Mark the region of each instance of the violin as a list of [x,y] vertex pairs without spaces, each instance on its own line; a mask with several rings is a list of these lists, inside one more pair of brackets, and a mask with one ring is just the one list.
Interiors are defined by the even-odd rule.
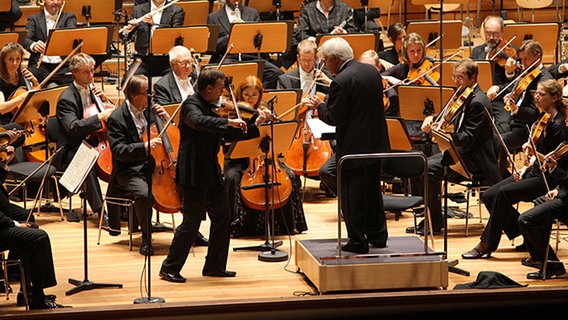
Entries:
[[152,159],[151,163],[152,171],[152,192],[154,199],[153,207],[160,212],[169,213],[173,213],[178,212],[182,209],[181,198],[175,179],[176,175],[177,159],[179,149],[180,137],[179,129],[169,122],[165,125],[160,117],[156,116],[156,121],[150,125],[142,136],[144,141],[147,142],[148,130],[150,130],[150,140],[157,138],[162,138],[162,146],[151,150]]
[[[541,73],[541,69],[537,67],[533,69],[529,72],[525,74],[522,78],[517,84],[513,91],[510,94],[505,102],[504,110],[511,112],[517,112],[518,108],[515,103],[515,99],[523,93],[530,85],[535,78]],[[538,62],[541,60],[537,60],[533,65],[534,66],[536,62]]]
[[[544,131],[549,122],[551,116],[550,113],[544,113],[539,120],[535,123],[531,129],[531,131],[529,137],[529,142],[536,145],[536,144]],[[525,151],[524,164],[526,166],[530,165],[530,154],[528,153],[528,149]]]
[[238,108],[240,114],[243,119],[248,120],[254,115],[259,113],[258,111],[252,107],[248,102],[242,101],[237,102],[237,108],[235,108],[234,103],[228,100],[223,100],[220,106],[213,105],[212,110],[217,116],[222,117],[232,117],[236,116],[236,109]]
[[457,90],[453,97],[448,102],[444,109],[440,114],[436,122],[439,130],[445,130],[448,126],[455,118],[457,114],[463,107],[473,96],[473,88],[467,87],[461,91],[461,88]]
[[[273,161],[273,159],[264,155],[249,158],[249,166],[241,178],[241,197],[245,205],[250,208],[257,210],[265,210],[268,204],[275,209],[280,208],[286,204],[290,197],[292,190],[292,183],[290,178],[284,169],[280,166],[279,161]],[[267,190],[263,188],[255,188],[252,186],[263,185],[265,182],[265,176],[268,176],[269,181],[273,181],[276,183]]]
[[506,63],[509,58],[516,59],[517,57],[517,50],[519,49],[510,43],[516,38],[516,35],[506,42],[502,40],[491,50],[488,56],[490,60],[495,62],[500,66],[504,67]]
[[384,111],[385,111],[389,108],[390,104],[390,101],[386,94],[386,90],[389,86],[388,81],[384,78],[381,77],[382,81],[383,91],[383,103]]
[[[97,160],[96,168],[97,176],[102,180],[106,182],[110,182],[110,175],[112,171],[112,155],[107,133],[106,121],[101,121],[102,128],[92,133],[87,137],[87,141],[98,151],[100,155]],[[94,94],[94,85],[89,83],[88,88],[91,93],[94,103],[84,108],[83,117],[86,118],[96,115],[106,109],[115,108],[111,103],[104,103],[98,95]]]
[[411,66],[407,76],[409,82],[414,84],[428,86],[437,86],[440,78],[440,73],[437,71],[433,71],[434,67],[433,62],[425,58],[417,64]]
[[[8,130],[4,129],[6,128],[0,127],[0,161],[5,161],[8,157],[8,155],[6,151],[8,146],[9,146],[10,138],[7,133],[4,133]],[[24,134],[27,136],[29,132],[25,130],[18,130],[14,132]]]
[[568,145],[566,142],[562,142],[559,146],[548,155],[545,158],[540,168],[541,171],[544,172],[547,170],[547,165],[548,161],[552,160],[555,162],[562,157],[568,152]]

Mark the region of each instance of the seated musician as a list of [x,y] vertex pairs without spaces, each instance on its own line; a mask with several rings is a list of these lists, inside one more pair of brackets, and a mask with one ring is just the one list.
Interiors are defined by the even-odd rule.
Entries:
[[129,25],[126,29],[126,33],[128,37],[135,35],[135,53],[134,58],[142,58],[142,63],[135,73],[140,74],[148,75],[149,70],[151,72],[150,76],[162,76],[171,71],[167,56],[156,56],[148,57],[149,51],[149,33],[153,33],[155,28],[174,27],[182,27],[184,21],[185,13],[182,8],[174,4],[160,11],[161,8],[169,4],[172,1],[160,0],[152,0],[148,2],[139,4],[134,7]]
[[[44,9],[38,13],[29,16],[26,25],[27,34],[24,43],[25,49],[31,53],[28,62],[28,68],[41,83],[62,61],[61,57],[57,56],[48,56],[44,55],[46,48],[47,36],[50,29],[76,28],[77,24],[75,14],[68,12],[60,12],[63,4],[63,0],[44,0]],[[58,84],[70,83],[73,80],[65,74],[69,72],[69,67],[63,66],[49,81]],[[38,68],[38,63],[42,55],[41,65]]]
[[[255,210],[247,207],[242,198],[240,189],[243,173],[249,168],[250,162],[249,158],[229,159],[226,155],[223,169],[225,181],[225,186],[231,217],[231,232],[234,237],[246,235],[253,235],[264,234],[265,224],[264,217],[264,211]],[[292,185],[292,193],[289,200],[281,207],[275,210],[275,232],[280,233],[293,234],[308,230],[300,197],[300,183],[296,175],[279,161],[279,166],[284,167]],[[247,121],[249,127],[258,126],[271,118],[271,113],[262,100],[263,90],[260,80],[254,76],[249,76],[238,85],[235,93],[237,102],[253,108],[259,112]]]
[[315,37],[319,34],[345,34],[355,32],[355,27],[353,19],[353,9],[343,1],[339,0],[316,0],[302,6],[298,20],[297,27],[295,31],[295,37],[298,42],[311,37],[315,42]]
[[190,50],[183,46],[174,46],[169,52],[169,61],[172,71],[168,73],[155,83],[154,88],[155,93],[154,98],[155,102],[161,105],[167,105],[181,102],[194,93],[193,82],[194,74],[192,74],[193,70],[193,59]]
[[[6,150],[6,158],[0,159],[0,251],[10,250],[9,259],[21,259],[25,266],[24,271],[28,283],[24,284],[26,288],[31,310],[42,309],[62,308],[63,306],[55,303],[55,296],[45,294],[43,289],[57,285],[49,236],[44,230],[40,230],[33,221],[33,215],[30,216],[31,220],[27,222],[28,211],[10,203],[7,192],[3,185],[4,180],[9,171],[8,164],[14,157],[14,148],[23,143],[23,139],[15,131],[9,130],[8,135],[9,139]],[[25,302],[22,287],[17,297],[17,306],[23,306]],[[10,127],[4,127],[7,131]]]
[[31,83],[32,87],[38,86],[38,81],[29,70],[20,68],[24,55],[24,49],[20,44],[12,42],[4,45],[0,51],[0,124],[6,124],[10,122],[15,112],[14,108],[21,104],[25,98],[27,94],[21,94],[17,97],[13,97],[14,93],[20,87],[26,88],[25,79]]
[[[60,170],[66,169],[76,153],[81,144],[90,134],[103,128],[103,122],[108,119],[114,108],[106,109],[85,118],[84,113],[89,108],[94,108],[95,95],[100,97],[104,101],[108,101],[103,91],[99,88],[93,85],[94,68],[95,62],[93,58],[84,53],[80,53],[73,56],[69,62],[70,68],[74,81],[60,96],[57,103],[56,111],[56,115],[58,122],[58,135],[57,148],[64,147],[58,157],[54,162],[55,166]],[[93,213],[101,214],[102,205],[102,194],[98,178],[95,170],[91,170],[83,186],[86,193],[86,197]]]
[[[385,116],[398,117],[400,116],[398,97],[397,91],[393,90],[388,90],[382,94],[389,100],[386,104],[384,97],[383,100],[385,107]],[[379,56],[374,50],[368,50],[363,52],[359,58],[359,62],[369,64],[375,66],[380,73],[381,69],[381,64]],[[383,86],[385,86],[385,80],[383,80]]]
[[[568,77],[568,59],[563,59],[560,63],[556,64],[552,64],[548,69],[548,70],[554,79],[560,79]],[[565,85],[563,88],[563,97],[568,97],[568,86]]]
[[11,0],[11,7],[9,11],[4,12],[0,12],[0,32],[13,27],[16,21],[18,21],[22,16],[22,12],[18,3],[17,0]]
[[[151,207],[149,216],[149,200],[147,180],[147,149],[155,149],[161,146],[162,138],[154,138],[147,142],[143,142],[143,135],[149,125],[146,118],[146,110],[148,106],[148,80],[146,76],[140,75],[135,75],[128,82],[125,89],[126,101],[117,108],[110,116],[107,121],[107,131],[112,153],[113,165],[107,195],[125,197],[134,200],[134,228],[139,225],[142,232],[142,239],[139,250],[142,255],[153,255],[154,251],[151,242],[151,230],[149,233],[149,226],[151,219]],[[109,211],[109,234],[114,235],[120,234],[120,214],[117,206],[110,206]],[[154,123],[157,116],[162,117],[165,121],[169,120],[169,115],[160,105],[154,104],[150,113],[150,124]]]
[[[490,216],[480,241],[472,250],[462,254],[464,259],[475,259],[491,256],[492,252],[496,251],[504,231],[509,239],[513,239],[521,234],[518,222],[520,215],[514,205],[521,201],[530,201],[545,194],[553,189],[565,178],[559,174],[562,170],[541,172],[539,162],[533,156],[530,162],[518,170],[514,169],[514,174],[502,180],[483,193],[482,200],[490,214]],[[539,80],[534,99],[541,112],[541,121],[534,127],[539,129],[531,133],[531,140],[527,139],[523,146],[523,150],[533,154],[537,152],[544,156],[552,151],[561,143],[568,140],[568,131],[565,125],[566,107],[562,102],[560,85],[554,79]],[[526,241],[527,247],[531,247],[531,241]],[[563,158],[560,167],[565,169]],[[548,113],[549,119],[543,118]],[[532,133],[541,132],[538,136]],[[543,257],[543,254],[535,257]],[[536,146],[536,151],[532,146]]]
[[[477,83],[478,69],[477,64],[468,58],[455,63],[453,71],[453,77],[456,87],[461,88],[461,94],[468,88],[472,89],[473,98],[466,101],[457,112],[453,123],[455,132],[446,134],[452,139],[468,170],[473,174],[481,174],[488,184],[494,184],[500,180],[494,147],[494,136],[492,128],[484,109],[488,108],[490,104],[486,96]],[[441,190],[444,173],[444,153],[438,153],[428,157],[428,205],[432,220],[432,229],[434,234],[440,233],[444,225],[442,210]],[[423,122],[422,129],[425,133],[435,130],[445,134],[444,124],[451,125],[447,121],[451,119],[440,119],[434,120],[434,116],[427,116]],[[408,227],[405,232],[424,235],[424,221],[421,221],[417,227]],[[465,178],[449,168],[449,181],[461,181]],[[413,194],[424,195],[423,181],[413,186]]]
[[[207,18],[207,24],[219,25],[220,29],[215,52],[211,56],[210,63],[217,63],[221,61],[223,56],[226,52],[228,47],[228,42],[231,28],[231,24],[235,23],[250,22],[258,22],[260,18],[257,10],[243,5],[245,1],[231,0],[227,0],[224,6],[218,10],[210,13]],[[263,87],[267,89],[272,89],[276,88],[278,76],[284,73],[279,68],[269,61],[268,55],[262,55],[262,58],[266,60],[263,72]],[[256,54],[228,54],[224,62],[246,61],[258,59]],[[239,10],[236,10],[237,3]],[[269,41],[269,39],[264,39],[264,41]]]
[[[501,123],[498,127],[509,150],[519,148],[527,141],[528,133],[525,126],[530,125],[537,120],[539,113],[533,97],[530,92],[535,90],[539,81],[553,78],[541,62],[543,50],[539,43],[533,40],[524,40],[519,49],[518,54],[521,60],[521,67],[516,67],[516,78],[520,79],[504,91],[505,85],[493,86],[487,90],[487,94],[492,103],[492,109],[504,109],[505,103],[512,96],[515,108],[510,111],[510,120],[506,123]],[[522,72],[528,73],[520,78]],[[521,81],[525,86],[521,87]]]
[[405,28],[403,24],[399,22],[393,24],[389,27],[387,31],[387,35],[390,40],[393,44],[393,46],[383,51],[377,52],[381,60],[381,64],[383,65],[384,69],[391,69],[389,68],[398,64],[402,61],[401,54],[403,41],[406,36],[406,32]]

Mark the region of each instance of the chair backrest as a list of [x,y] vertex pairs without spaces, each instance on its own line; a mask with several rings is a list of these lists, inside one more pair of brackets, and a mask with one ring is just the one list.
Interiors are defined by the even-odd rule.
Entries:
[[58,140],[58,129],[59,131],[58,125],[58,121],[56,117],[50,117],[46,119],[46,129],[45,127],[46,132],[46,136],[48,140],[48,142],[57,142]]
[[520,7],[528,9],[537,9],[547,7],[551,5],[554,1],[555,0],[516,0],[517,5]]
[[424,171],[424,162],[422,158],[416,157],[398,157],[396,158],[391,158],[383,159],[381,163],[382,169],[384,172],[393,176],[401,178],[407,178],[418,177],[422,175]]

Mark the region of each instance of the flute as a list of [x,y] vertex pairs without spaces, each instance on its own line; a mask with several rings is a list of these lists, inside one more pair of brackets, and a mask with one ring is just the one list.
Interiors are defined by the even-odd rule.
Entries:
[[[144,17],[158,13],[164,10],[174,4],[180,1],[181,0],[173,0],[173,1],[167,4],[148,13],[141,17],[134,20],[136,25],[143,21]],[[124,35],[130,32],[136,26],[134,25],[129,23],[129,24],[125,26],[121,29],[119,30],[119,34]]]

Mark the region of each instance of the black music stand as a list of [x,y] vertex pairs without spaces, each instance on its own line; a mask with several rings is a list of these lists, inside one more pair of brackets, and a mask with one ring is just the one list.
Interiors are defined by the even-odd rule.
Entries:
[[[231,28],[228,41],[229,44],[233,44],[232,54],[239,53],[257,53],[257,58],[261,59],[260,53],[281,53],[285,51],[290,50],[293,27],[293,21],[280,21],[278,22],[267,22],[261,23],[255,22],[237,23],[231,24]],[[263,41],[268,38],[271,41]]]
[[[448,235],[448,213],[448,185],[449,179],[448,168],[450,168],[467,179],[471,180],[472,176],[465,165],[451,138],[436,131],[432,131],[432,135],[436,140],[441,151],[444,155],[442,160],[442,164],[444,167],[444,177],[443,181],[444,189],[444,203],[443,207],[444,213],[444,258],[447,259],[448,245],[447,237]],[[470,276],[469,272],[455,266],[460,262],[456,259],[448,262],[448,271],[466,276]]]
[[276,161],[275,155],[285,152],[290,148],[299,125],[298,121],[288,121],[290,122],[271,123],[267,125],[263,125],[259,128],[260,134],[258,138],[234,142],[228,150],[227,157],[236,159],[257,156],[262,154],[265,158],[265,164],[264,183],[257,185],[253,185],[246,188],[242,188],[243,192],[247,190],[259,188],[264,188],[265,194],[265,241],[263,244],[256,246],[233,248],[233,251],[242,250],[248,250],[263,251],[258,256],[259,261],[274,262],[283,261],[288,259],[288,254],[275,248],[282,245],[282,241],[274,241],[274,208],[269,196],[270,190],[274,187],[278,187],[281,183],[272,181],[269,168],[271,163],[267,160]]

